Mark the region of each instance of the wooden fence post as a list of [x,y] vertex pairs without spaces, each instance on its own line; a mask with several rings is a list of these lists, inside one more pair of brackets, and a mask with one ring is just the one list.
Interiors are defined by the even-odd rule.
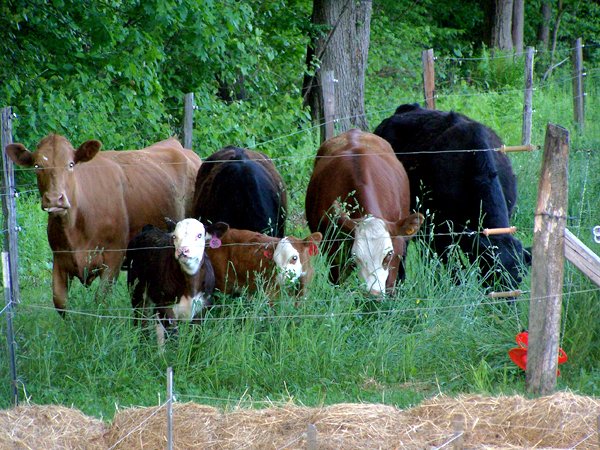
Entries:
[[585,96],[583,84],[583,66],[582,41],[579,37],[575,42],[573,54],[573,93],[574,119],[580,132],[583,132],[584,128],[585,111],[584,106],[584,96]]
[[522,144],[526,145],[531,143],[532,123],[532,115],[533,109],[532,105],[533,87],[534,51],[535,53],[534,47],[527,47],[526,51],[525,66],[525,83],[524,98],[523,113],[522,136]]
[[560,323],[565,251],[564,239],[567,212],[569,133],[565,128],[548,123],[545,139],[542,169],[538,189],[538,197],[534,222],[534,238],[532,255],[531,290],[529,321],[529,334],[528,357],[526,369],[527,388],[529,392],[540,395],[550,394],[556,385]]
[[324,122],[321,128],[321,143],[333,137],[335,133],[335,120],[336,116],[335,109],[335,82],[334,73],[332,70],[329,70],[321,72],[321,82],[323,98],[323,104]]
[[18,403],[17,376],[15,349],[15,339],[13,325],[14,306],[20,301],[20,295],[18,279],[18,252],[17,237],[18,229],[16,219],[16,206],[15,202],[16,194],[14,182],[14,165],[5,152],[5,147],[12,142],[12,108],[6,107],[1,110],[0,117],[1,126],[0,145],[0,150],[2,157],[3,192],[2,197],[4,240],[3,244],[5,251],[2,252],[2,259],[3,285],[5,301],[4,313],[7,325],[6,331],[9,359],[9,369],[11,380],[11,401],[15,407]]
[[318,450],[317,431],[316,426],[313,424],[308,424],[307,428],[306,437],[306,450]]
[[435,92],[435,82],[434,59],[433,49],[422,51],[423,82],[425,103],[428,109],[436,109]]
[[183,146],[188,149],[192,149],[193,143],[193,124],[194,102],[194,93],[185,94],[184,101],[184,111]]

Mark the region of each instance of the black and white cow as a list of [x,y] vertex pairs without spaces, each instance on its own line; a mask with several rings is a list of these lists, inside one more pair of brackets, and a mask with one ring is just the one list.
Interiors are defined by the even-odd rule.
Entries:
[[[524,250],[520,241],[510,234],[506,234],[486,237],[472,232],[484,228],[501,228],[510,226],[509,219],[516,205],[517,185],[509,158],[499,151],[487,150],[501,147],[502,141],[495,132],[486,126],[458,113],[425,109],[416,104],[408,104],[399,106],[392,116],[386,119],[376,128],[375,133],[387,140],[408,173],[410,183],[411,209],[427,212],[429,229],[434,226],[434,236],[430,244],[433,250],[445,257],[450,246],[456,242],[472,262],[478,261],[487,285],[491,285],[498,281],[505,287],[513,288],[521,281],[520,270],[524,262],[530,262],[530,254]],[[491,271],[496,259],[500,262],[506,276]]]
[[152,225],[147,225],[129,243],[124,264],[128,274],[127,280],[131,293],[132,305],[137,322],[141,315],[139,309],[154,305],[154,312],[157,319],[157,334],[159,345],[164,344],[165,330],[174,326],[178,320],[195,320],[203,308],[211,305],[211,297],[215,284],[215,278],[213,268],[208,257],[205,253],[205,245],[206,231],[204,225],[196,219],[184,219],[177,223],[167,220],[167,232]]

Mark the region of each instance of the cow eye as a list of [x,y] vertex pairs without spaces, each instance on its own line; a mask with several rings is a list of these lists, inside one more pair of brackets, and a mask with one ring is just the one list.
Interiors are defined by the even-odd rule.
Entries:
[[38,164],[34,164],[34,169],[38,170],[40,169],[40,165]]
[[387,255],[388,257],[392,257],[393,255],[393,250],[389,250],[391,251],[388,251]]
[[293,263],[296,263],[298,259],[298,257],[299,256],[295,255],[291,258],[291,262]]
[[70,163],[69,161],[69,169],[72,169],[74,167],[75,163],[71,161]]
[[201,233],[197,235],[197,239],[202,239],[203,238],[203,234]]

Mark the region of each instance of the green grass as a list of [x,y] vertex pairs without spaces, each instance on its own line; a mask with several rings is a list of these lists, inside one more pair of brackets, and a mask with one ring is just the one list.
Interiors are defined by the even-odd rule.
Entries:
[[[409,246],[407,279],[395,297],[374,303],[362,295],[355,275],[337,288],[328,283],[326,262],[317,257],[317,275],[308,296],[295,308],[293,299],[282,294],[270,309],[263,295],[239,299],[220,298],[201,326],[181,326],[178,339],[168,342],[165,352],[159,353],[152,330],[141,330],[133,326],[124,275],[111,293],[104,295],[96,283],[89,290],[76,283],[70,290],[69,307],[73,312],[63,321],[53,309],[51,297],[51,256],[45,236],[45,218],[35,194],[21,196],[18,201],[19,221],[24,230],[19,237],[21,302],[14,317],[20,399],[39,404],[55,403],[80,408],[84,413],[111,420],[116,406],[155,405],[165,399],[167,366],[173,366],[177,400],[229,407],[240,405],[259,407],[266,401],[295,401],[309,406],[342,402],[378,402],[406,407],[438,393],[524,393],[524,373],[510,362],[506,351],[515,346],[514,336],[527,326],[528,300],[526,295],[510,306],[505,301],[491,302],[481,289],[476,266],[458,270],[460,254],[452,264],[444,265],[415,241]],[[562,367],[557,387],[589,395],[600,395],[600,296],[591,281],[566,264],[561,342],[570,360]],[[590,228],[600,223],[600,111],[589,102],[585,134],[573,132],[569,172],[569,228],[598,253]],[[480,93],[467,86],[440,96],[437,108],[458,110],[494,127],[508,144],[520,143],[521,94]],[[510,155],[519,180],[519,203],[513,223],[519,227],[518,237],[531,246],[538,177],[542,152]],[[545,124],[550,121],[572,127],[570,84],[560,83],[535,91],[534,142],[542,146]],[[300,165],[281,162],[292,196],[290,230],[299,235],[308,234],[302,218],[304,191],[312,162],[309,158]],[[419,92],[388,92],[386,98],[399,100],[391,105],[376,104],[377,93],[374,87],[368,95],[372,129],[400,103],[419,100]],[[5,338],[1,338],[0,408],[8,408],[10,386]],[[299,157],[312,155],[317,151],[296,135],[293,142],[305,142],[293,153]],[[598,84],[588,84],[588,98],[598,98]],[[5,321],[2,315],[0,333],[5,336]],[[521,287],[527,291],[530,281],[528,276]]]

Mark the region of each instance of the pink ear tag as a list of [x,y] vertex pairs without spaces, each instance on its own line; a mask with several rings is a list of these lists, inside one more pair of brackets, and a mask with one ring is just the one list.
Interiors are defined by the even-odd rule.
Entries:
[[213,249],[219,248],[220,247],[222,243],[220,239],[218,237],[214,236],[210,239],[209,243],[209,247]]

